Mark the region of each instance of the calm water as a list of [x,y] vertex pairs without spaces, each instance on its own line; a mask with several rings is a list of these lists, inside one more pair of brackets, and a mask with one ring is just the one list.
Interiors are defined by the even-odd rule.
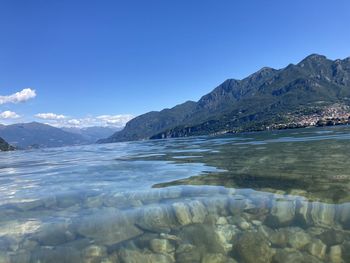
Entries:
[[213,262],[272,263],[299,262],[350,262],[350,127],[340,127],[253,133],[220,137],[204,137],[72,147],[1,153],[0,166],[0,262]]

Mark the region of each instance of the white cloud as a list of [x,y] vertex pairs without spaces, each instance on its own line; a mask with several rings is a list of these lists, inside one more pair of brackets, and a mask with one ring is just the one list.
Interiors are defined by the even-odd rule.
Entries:
[[59,120],[66,119],[67,117],[63,115],[59,114],[51,113],[39,113],[34,116],[37,118],[47,120]]
[[96,117],[98,119],[106,123],[107,124],[119,126],[125,126],[126,123],[133,118],[133,116],[129,114],[124,114],[126,115],[103,115]]
[[0,118],[3,119],[15,119],[20,117],[17,113],[10,111],[5,111],[0,113]]
[[36,97],[36,91],[29,88],[23,90],[7,96],[0,96],[0,106],[1,104],[10,103],[15,103],[24,102],[28,100]]
[[134,117],[130,114],[110,115],[101,115],[96,117],[92,116],[81,118],[71,118],[67,116],[51,113],[41,113],[34,116],[40,119],[45,119],[47,124],[57,127],[74,127],[81,128],[95,126],[111,126],[115,127],[120,128],[124,127],[126,123]]

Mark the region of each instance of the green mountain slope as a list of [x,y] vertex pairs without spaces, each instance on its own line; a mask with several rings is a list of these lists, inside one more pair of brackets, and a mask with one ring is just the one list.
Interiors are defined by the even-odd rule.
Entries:
[[5,140],[0,137],[0,151],[10,151],[15,149],[14,147],[8,144]]
[[289,124],[305,117],[314,115],[335,108],[347,109],[350,104],[350,58],[342,60],[330,60],[323,56],[314,54],[307,57],[296,65],[291,64],[285,68],[278,70],[266,67],[242,80],[228,79],[208,94],[204,96],[197,102],[186,102],[171,109],[143,114],[128,122],[126,128],[99,142],[110,142],[156,138],[163,138],[245,131],[256,130],[262,130],[275,125]]

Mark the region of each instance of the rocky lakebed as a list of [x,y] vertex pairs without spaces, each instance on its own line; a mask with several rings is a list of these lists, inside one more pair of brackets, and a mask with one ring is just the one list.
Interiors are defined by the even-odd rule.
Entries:
[[348,130],[325,130],[314,129],[295,134],[289,131],[276,134],[251,134],[240,137],[204,138],[143,142],[67,148],[64,154],[57,149],[7,153],[0,163],[0,263],[51,262],[158,263],[184,262],[190,263],[350,263],[350,223],[349,168],[346,162],[350,156]]

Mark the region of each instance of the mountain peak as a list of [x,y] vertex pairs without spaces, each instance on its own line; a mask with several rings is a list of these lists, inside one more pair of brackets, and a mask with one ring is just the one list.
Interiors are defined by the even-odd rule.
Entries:
[[301,61],[301,63],[304,62],[320,62],[328,59],[327,58],[326,56],[314,53],[315,54],[312,54],[308,56]]

